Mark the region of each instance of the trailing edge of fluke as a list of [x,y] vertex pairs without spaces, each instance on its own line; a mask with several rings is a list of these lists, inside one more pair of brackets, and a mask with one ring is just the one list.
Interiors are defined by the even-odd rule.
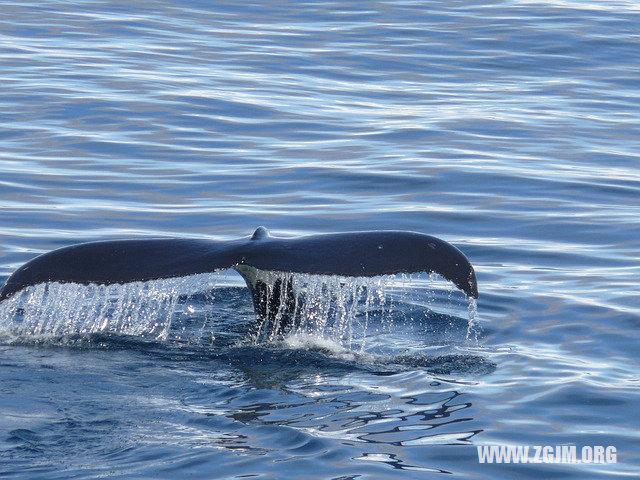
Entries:
[[203,239],[151,239],[100,241],[67,246],[38,256],[15,271],[0,290],[0,302],[29,286],[50,282],[90,284],[115,284],[177,277],[236,267],[241,274],[249,267],[264,270],[314,274],[362,277],[401,273],[429,272],[438,274],[450,281],[470,297],[478,298],[477,282],[474,269],[462,252],[452,245],[435,237],[420,233],[400,231],[371,231],[323,234],[289,238],[272,237],[266,228],[260,226],[251,236],[229,241],[218,241]]

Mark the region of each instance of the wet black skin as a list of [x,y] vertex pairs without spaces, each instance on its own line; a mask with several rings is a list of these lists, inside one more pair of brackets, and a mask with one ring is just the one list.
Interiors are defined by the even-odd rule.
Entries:
[[[15,271],[0,290],[0,302],[29,286],[49,282],[89,284],[111,284],[179,277],[235,267],[242,274],[251,290],[257,318],[261,320],[272,319],[278,311],[281,288],[287,289],[283,297],[288,303],[293,296],[290,283],[284,286],[277,279],[269,299],[267,286],[261,281],[252,283],[243,272],[243,266],[261,270],[356,277],[367,277],[399,273],[434,272],[452,282],[468,296],[478,298],[478,290],[474,269],[462,252],[452,245],[435,237],[419,233],[399,231],[378,231],[323,234],[289,238],[272,237],[266,228],[260,226],[252,236],[229,241],[169,238],[102,241],[79,244],[61,248],[36,257]],[[294,307],[285,304],[284,313]]]

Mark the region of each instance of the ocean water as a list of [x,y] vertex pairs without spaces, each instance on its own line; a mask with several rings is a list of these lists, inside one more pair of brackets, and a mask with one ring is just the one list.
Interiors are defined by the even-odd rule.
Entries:
[[[440,279],[417,275],[367,279],[299,278],[313,303],[296,329],[284,335],[255,330],[251,299],[239,276],[230,272],[110,288],[57,285],[35,287],[0,309],[0,477],[13,479],[174,478],[436,479],[637,478],[640,470],[640,288],[640,7],[634,1],[358,2],[57,1],[4,1],[0,7],[0,282],[37,254],[82,241],[171,236],[224,240],[249,235],[260,224],[283,236],[372,229],[414,230],[437,236],[461,248],[476,268],[481,296],[475,306]],[[616,446],[616,464],[478,464],[478,445]]]

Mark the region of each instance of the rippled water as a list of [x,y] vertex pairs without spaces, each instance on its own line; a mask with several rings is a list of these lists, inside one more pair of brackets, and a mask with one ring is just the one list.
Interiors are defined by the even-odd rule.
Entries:
[[[339,333],[299,331],[284,338],[253,340],[251,299],[238,277],[229,276],[205,293],[188,283],[127,287],[134,297],[156,287],[157,309],[120,311],[120,320],[101,329],[94,311],[80,308],[24,311],[0,318],[0,475],[9,478],[314,478],[339,479],[432,478],[599,478],[636,475],[640,464],[639,408],[640,274],[640,6],[631,1],[377,2],[119,2],[3,1],[0,16],[0,282],[36,254],[81,241],[141,236],[237,238],[264,224],[280,235],[375,229],[403,229],[433,234],[457,245],[475,265],[480,289],[476,325],[469,337],[467,305],[444,288],[429,289],[419,278],[390,288],[403,300],[387,311],[388,298],[354,316],[355,327],[370,310],[370,322],[350,344]],[[617,465],[478,465],[476,446],[493,444],[617,446]],[[61,289],[70,302],[82,292]],[[26,313],[34,324],[16,323]]]

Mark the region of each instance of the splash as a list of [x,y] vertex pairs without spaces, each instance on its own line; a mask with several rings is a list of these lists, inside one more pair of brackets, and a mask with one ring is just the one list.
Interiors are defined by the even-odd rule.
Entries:
[[[347,277],[255,270],[253,280],[263,282],[267,287],[267,298],[270,303],[266,310],[276,312],[260,324],[252,337],[253,343],[274,342],[284,330],[292,335],[331,339],[351,349],[356,343],[364,345],[360,340],[365,338],[371,316],[378,315],[390,328],[392,319],[384,314],[387,307],[387,287],[392,284],[394,277]],[[276,285],[288,287],[275,290]]]
[[[474,299],[468,299],[451,284],[434,275],[396,275],[373,277],[344,277],[255,270],[255,279],[264,282],[275,313],[262,322],[256,322],[247,340],[254,345],[283,342],[288,348],[307,348],[323,345],[329,350],[346,351],[362,354],[383,345],[397,346],[406,339],[392,337],[399,322],[421,328],[418,319],[429,322],[432,310],[451,311],[447,318],[457,318],[461,310],[460,297],[466,298],[469,320],[467,325],[466,340],[477,339],[477,306]],[[179,339],[188,337],[213,339],[224,338],[232,321],[251,323],[251,319],[237,315],[237,299],[231,300],[228,293],[220,296],[220,286],[229,280],[225,273],[217,272],[163,280],[110,285],[89,285],[50,283],[28,287],[0,304],[0,340],[37,341],[78,335],[109,334],[130,336],[156,340]],[[276,289],[278,281],[282,285],[290,285],[292,294],[287,299],[285,289]]]
[[411,324],[414,314],[425,316],[436,305],[460,313],[460,297],[464,297],[469,318],[467,325],[467,339],[471,338],[472,332],[477,332],[477,308],[474,300],[465,296],[451,283],[434,274],[427,276],[405,274],[371,277],[348,277],[253,270],[250,282],[262,282],[266,285],[268,304],[265,310],[272,313],[257,327],[251,339],[254,344],[276,342],[284,332],[298,344],[301,338],[307,342],[311,339],[319,344],[331,342],[342,348],[363,353],[377,335],[394,332],[394,325],[400,321]]
[[218,278],[218,272],[170,279],[107,285],[62,283],[46,283],[28,287],[0,304],[0,333],[3,337],[42,339],[65,336],[104,333],[135,336],[163,340],[167,338],[180,297],[194,292],[213,292]]

